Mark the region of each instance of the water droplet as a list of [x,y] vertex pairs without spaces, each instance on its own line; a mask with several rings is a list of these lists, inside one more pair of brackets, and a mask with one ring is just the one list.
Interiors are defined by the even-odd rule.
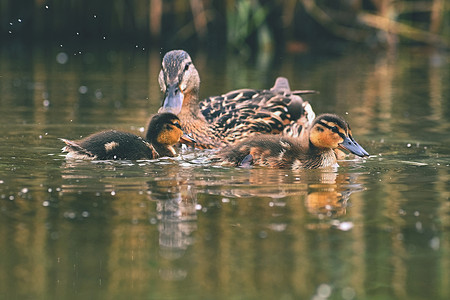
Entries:
[[276,224],[274,223],[275,224],[270,224],[269,227],[271,230],[278,232],[281,232],[285,230],[287,228],[287,224],[281,223]]
[[80,94],[85,94],[89,91],[88,90],[87,86],[83,86],[85,85],[81,86],[80,86],[78,90]]
[[340,223],[337,227],[338,229],[343,231],[347,231],[351,230],[354,226],[355,225],[351,222],[340,222]]
[[45,207],[48,207],[50,205],[49,201],[45,201],[41,204]]
[[440,239],[437,237],[435,237],[431,239],[429,243],[430,247],[434,250],[439,250],[440,244]]
[[43,106],[45,107],[49,107],[50,105],[50,101],[46,99],[46,100],[43,101]]
[[67,54],[65,52],[61,52],[59,53],[58,53],[56,57],[56,61],[60,64],[66,64],[68,62],[68,58],[69,58]]
[[48,9],[50,7],[47,5],[45,5],[45,8]]
[[97,99],[101,99],[103,96],[102,91],[99,89],[98,88],[95,92],[95,96]]
[[75,219],[76,215],[76,213],[72,211],[68,211],[64,213],[64,217],[70,219]]
[[222,200],[222,203],[229,203],[230,201],[230,199],[228,198],[222,198],[221,202]]
[[89,216],[89,212],[87,211],[83,211],[82,214],[83,217],[87,218]]
[[27,188],[22,188],[21,191],[23,194],[28,193],[29,189]]
[[202,209],[202,205],[200,204],[196,204],[195,207],[196,210],[201,210]]
[[423,228],[423,226],[421,222],[416,222],[415,226],[417,231],[421,232]]
[[410,142],[409,144],[408,142],[407,147],[410,148],[411,146]]
[[258,235],[259,237],[263,239],[267,238],[268,235],[267,232],[263,231],[260,231]]
[[115,191],[111,191],[111,195],[113,196],[117,194],[116,193]]
[[322,284],[318,286],[317,292],[318,296],[322,298],[326,298],[330,297],[332,289],[331,289],[330,285],[326,284]]
[[22,19],[19,18],[18,21],[20,24],[22,21]]

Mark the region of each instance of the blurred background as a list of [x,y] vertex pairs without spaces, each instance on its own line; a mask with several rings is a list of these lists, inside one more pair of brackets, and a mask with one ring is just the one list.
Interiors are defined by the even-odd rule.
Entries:
[[175,46],[190,49],[202,47],[213,50],[230,50],[248,56],[252,50],[286,50],[290,52],[303,52],[315,48],[339,50],[339,45],[350,43],[375,48],[391,48],[398,44],[424,44],[447,48],[450,44],[450,6],[447,0],[407,0],[403,1],[381,0],[182,0],[124,0],[102,1],[81,0],[71,1],[45,0],[1,0],[0,5],[0,39],[2,44],[20,41],[71,43],[105,43],[125,46],[137,44],[171,50]]

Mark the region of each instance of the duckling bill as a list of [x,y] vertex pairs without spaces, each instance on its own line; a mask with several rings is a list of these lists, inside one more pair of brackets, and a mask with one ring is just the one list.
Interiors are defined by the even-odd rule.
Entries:
[[104,131],[93,134],[79,141],[73,141],[65,139],[60,139],[67,145],[63,148],[63,152],[68,152],[67,158],[79,159],[104,160],[134,160],[153,159],[165,156],[175,157],[176,152],[173,146],[181,141],[190,144],[194,142],[191,138],[183,134],[178,117],[171,113],[162,113],[154,116],[149,123],[145,139],[136,135],[131,133],[114,130]]
[[341,117],[331,114],[324,114],[317,117],[312,124],[299,138],[295,138],[286,136],[262,135],[251,137],[228,148],[219,151],[216,158],[226,164],[237,166],[251,165],[290,169],[312,169],[336,166],[337,162],[336,155],[334,150],[340,148],[348,151],[358,156],[363,157],[369,156],[368,152],[357,143],[353,137],[348,123]]

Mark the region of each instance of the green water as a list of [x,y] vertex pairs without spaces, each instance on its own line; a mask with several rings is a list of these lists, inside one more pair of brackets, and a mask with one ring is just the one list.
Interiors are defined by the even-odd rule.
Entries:
[[102,129],[115,128],[138,133],[159,106],[161,97],[157,81],[161,58],[159,52],[112,50],[79,51],[57,47],[49,49],[19,47],[0,50],[0,299],[383,299],[450,299],[450,87],[450,55],[426,49],[402,49],[390,55],[353,51],[341,56],[299,55],[258,56],[248,63],[233,56],[225,57],[199,52],[192,55],[202,79],[201,96],[213,95],[244,87],[269,88],[278,75],[288,76],[292,89],[317,89],[321,94],[308,96],[316,113],[333,112],[344,115],[351,125],[354,137],[372,156],[365,160],[345,161],[337,171],[311,171],[297,172],[259,168],[241,169],[217,167],[206,163],[209,152],[184,153],[181,158],[136,162],[69,162],[61,154],[61,137],[74,139]]

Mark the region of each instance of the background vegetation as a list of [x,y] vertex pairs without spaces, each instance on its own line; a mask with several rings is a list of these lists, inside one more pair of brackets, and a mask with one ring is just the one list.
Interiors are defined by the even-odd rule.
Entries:
[[216,49],[230,49],[245,53],[253,49],[263,49],[284,48],[293,52],[301,52],[307,47],[319,44],[326,47],[331,43],[348,41],[373,47],[392,47],[401,43],[419,43],[448,48],[450,44],[450,4],[444,0],[233,0],[96,0],[1,0],[0,5],[0,40],[3,44],[11,40],[50,41],[107,41],[115,43],[137,43],[162,47],[173,45],[204,45]]

